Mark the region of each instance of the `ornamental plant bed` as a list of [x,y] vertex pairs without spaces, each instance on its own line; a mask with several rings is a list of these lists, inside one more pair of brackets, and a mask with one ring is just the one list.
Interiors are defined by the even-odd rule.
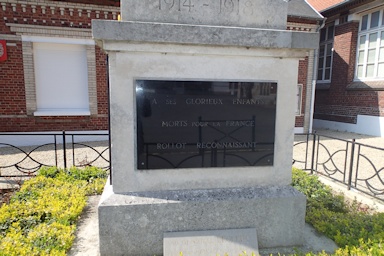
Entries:
[[107,173],[94,167],[88,167],[83,169],[72,168],[66,171],[55,168],[45,168],[41,169],[37,177],[24,182],[19,191],[13,194],[7,203],[3,204],[0,208],[0,256],[25,255],[65,255],[72,245],[76,228],[76,223],[86,204],[86,194],[95,194],[99,189],[101,184],[105,184]]
[[[9,204],[4,204],[0,209],[0,256],[18,255],[66,255],[73,242],[76,223],[85,205],[86,193],[91,194],[101,193],[107,175],[105,171],[90,168],[86,170],[74,169],[67,171],[52,169],[42,169],[38,177],[25,182],[21,189],[12,196]],[[379,213],[367,209],[357,202],[346,202],[343,195],[335,195],[329,187],[320,182],[316,176],[311,176],[300,170],[294,169],[292,185],[307,196],[307,212],[306,221],[311,224],[319,231],[335,241],[341,247],[333,255],[338,256],[361,255],[384,255],[384,213]],[[316,255],[329,256],[330,254],[322,253],[316,254],[299,252],[294,255]],[[6,191],[6,197],[9,198],[13,191]]]
[[[333,255],[342,256],[357,255],[355,256],[376,255],[384,255],[384,213],[375,212],[374,209],[368,209],[359,202],[355,201],[349,203],[342,194],[335,194],[330,187],[325,185],[319,181],[317,176],[309,175],[303,171],[293,168],[293,180],[292,185],[307,196],[307,201],[306,222],[311,224],[319,232],[334,240],[340,248]],[[297,254],[300,255],[320,255],[324,256],[329,254],[323,253],[318,254]]]

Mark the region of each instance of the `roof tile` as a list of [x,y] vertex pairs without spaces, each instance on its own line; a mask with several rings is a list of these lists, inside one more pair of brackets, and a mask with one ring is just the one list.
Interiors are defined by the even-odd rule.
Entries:
[[314,8],[318,11],[320,12],[330,7],[338,4],[342,2],[344,2],[344,0],[307,0],[308,3]]

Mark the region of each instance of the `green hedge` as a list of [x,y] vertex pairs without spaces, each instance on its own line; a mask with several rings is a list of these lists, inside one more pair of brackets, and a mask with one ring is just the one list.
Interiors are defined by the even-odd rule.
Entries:
[[56,168],[44,168],[40,170],[38,176],[27,181],[23,184],[20,190],[11,199],[10,203],[2,205],[0,209],[0,256],[43,255],[65,255],[72,245],[75,237],[74,234],[76,227],[76,223],[86,204],[86,194],[93,194],[100,193],[105,183],[107,174],[105,171],[92,167],[88,167],[84,169],[72,168],[68,171],[61,170]]

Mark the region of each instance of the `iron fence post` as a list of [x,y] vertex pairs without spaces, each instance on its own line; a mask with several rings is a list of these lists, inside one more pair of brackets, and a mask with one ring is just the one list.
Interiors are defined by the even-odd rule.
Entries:
[[[75,159],[75,145],[74,140],[75,138],[73,133],[71,136],[72,153],[72,165],[75,166],[76,166]],[[85,164],[87,164],[86,162]],[[81,165],[80,163],[79,165]]]
[[54,139],[54,144],[55,160],[55,165],[57,169],[58,166],[58,158],[57,143],[57,135],[55,135],[57,134],[53,135]]
[[307,170],[309,169],[307,167],[308,163],[308,155],[309,135],[311,134],[307,133],[306,136],[306,142],[305,157],[305,162],[304,169]]
[[311,173],[312,175],[314,171],[314,167],[315,151],[316,135],[314,132],[313,137],[312,150],[311,165]]
[[64,130],[62,134],[63,138],[63,154],[64,168],[66,171],[67,167],[66,152],[66,135]]
[[352,143],[351,149],[351,153],[349,169],[348,186],[348,190],[350,190],[351,189],[352,179],[353,166],[354,160],[355,143],[355,139],[353,139],[351,143]]

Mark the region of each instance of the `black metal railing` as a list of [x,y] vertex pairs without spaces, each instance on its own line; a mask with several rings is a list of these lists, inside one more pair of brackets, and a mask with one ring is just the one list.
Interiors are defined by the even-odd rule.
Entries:
[[[110,170],[109,141],[108,133],[71,133],[63,131],[55,133],[0,133],[0,177],[22,177],[35,175],[40,168],[44,166],[48,167],[55,166],[67,169],[70,166],[82,167],[87,166],[94,166],[102,168],[106,170]],[[34,146],[23,146],[25,145],[36,145]]]
[[315,134],[304,134],[296,135],[294,147],[294,158],[293,162],[296,167],[306,170],[313,174],[324,176],[334,181],[345,185],[348,190],[354,189],[384,201],[384,148],[375,147],[357,142],[355,139],[349,140],[341,139],[333,137]]
[[[97,133],[83,134],[64,132],[56,133],[0,133],[0,177],[22,177],[35,175],[42,166],[57,166],[63,168],[73,166],[82,167],[90,165],[110,170],[109,134],[103,133]],[[293,165],[314,174],[324,176],[338,183],[344,184],[348,190],[354,189],[384,201],[384,148],[377,147],[360,143],[353,139],[348,140],[315,134],[295,134]],[[44,143],[30,142],[31,139],[44,139]],[[18,142],[7,141],[10,137]],[[32,144],[37,146],[22,146]],[[20,145],[20,141],[25,142]]]

